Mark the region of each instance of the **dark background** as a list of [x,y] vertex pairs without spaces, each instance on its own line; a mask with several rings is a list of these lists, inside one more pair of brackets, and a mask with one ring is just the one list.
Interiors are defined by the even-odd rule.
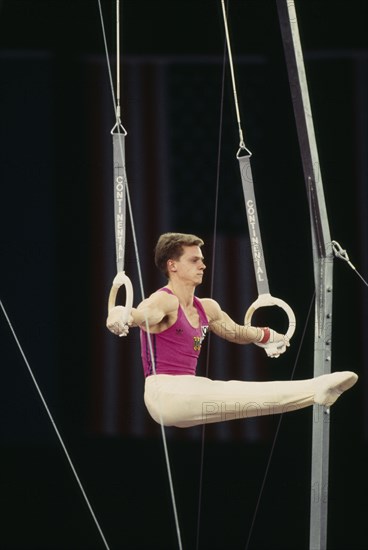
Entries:
[[[104,328],[108,293],[115,272],[114,257],[111,130],[114,117],[97,0],[0,0],[1,301],[112,549],[174,549],[177,544],[160,431],[145,412],[137,333],[121,342]],[[152,250],[159,234],[166,230],[194,232],[204,237],[208,274],[201,295],[212,294],[239,323],[256,296],[237,163],[238,134],[227,66],[222,102],[224,36],[219,0],[121,0],[122,120],[127,130],[127,171],[145,295],[162,283],[152,267]],[[241,114],[248,148],[252,150],[256,190],[271,291],[292,305],[299,323],[290,350],[275,364],[265,360],[260,350],[241,349],[210,340],[203,354],[200,373],[210,364],[210,375],[227,378],[280,379],[299,378],[313,375],[313,315],[307,315],[314,298],[309,215],[276,8],[272,0],[230,0],[229,17]],[[312,411],[303,410],[283,418],[258,419],[207,429],[203,448],[201,430],[166,430],[184,549],[245,549],[260,550],[300,550],[309,548],[310,466]],[[300,0],[296,3],[332,238],[339,241],[362,277],[368,278],[367,229],[368,66],[367,1],[328,1]],[[104,547],[6,319],[1,312],[0,458],[1,464],[1,549],[94,550]],[[332,409],[331,422],[328,544],[329,550],[362,550],[366,548],[367,440],[368,429],[366,352],[367,288],[347,264],[336,260],[334,276],[333,370],[352,369],[360,375],[359,384]],[[115,1],[101,2],[111,63],[115,79]],[[132,228],[128,223],[126,271],[133,280],[136,304],[141,299]],[[214,234],[217,181],[219,198],[216,238]],[[221,105],[223,125],[219,140]]]

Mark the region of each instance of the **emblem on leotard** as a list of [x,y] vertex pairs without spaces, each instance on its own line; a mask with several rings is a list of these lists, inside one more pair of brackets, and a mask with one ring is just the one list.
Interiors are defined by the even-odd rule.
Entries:
[[193,347],[194,351],[200,351],[201,347],[201,343],[202,339],[201,337],[195,336],[194,338],[193,336],[194,343]]
[[205,338],[208,331],[208,326],[201,326],[201,330],[202,336],[197,336],[193,337],[194,343],[193,349],[196,351],[200,351],[201,350],[201,346]]

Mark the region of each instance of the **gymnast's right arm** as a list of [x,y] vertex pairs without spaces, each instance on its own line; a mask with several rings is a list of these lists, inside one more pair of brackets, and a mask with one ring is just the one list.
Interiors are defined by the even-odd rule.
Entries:
[[[163,325],[170,315],[177,311],[178,301],[176,297],[163,292],[155,292],[148,298],[142,301],[136,308],[132,308],[128,321],[128,326],[138,326],[144,329],[148,329],[158,331],[162,330],[161,325]],[[124,306],[116,306],[109,311],[106,325],[109,330],[115,334],[119,335],[126,332],[126,327],[122,324],[121,320],[123,316]]]

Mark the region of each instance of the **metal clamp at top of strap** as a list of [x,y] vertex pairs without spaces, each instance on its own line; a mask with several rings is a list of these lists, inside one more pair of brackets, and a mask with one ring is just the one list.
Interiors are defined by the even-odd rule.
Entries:
[[[118,115],[118,119],[114,126],[111,130],[111,134],[114,135],[120,135],[124,137],[127,135],[127,131],[120,121],[120,117]],[[121,128],[121,132],[120,130]]]

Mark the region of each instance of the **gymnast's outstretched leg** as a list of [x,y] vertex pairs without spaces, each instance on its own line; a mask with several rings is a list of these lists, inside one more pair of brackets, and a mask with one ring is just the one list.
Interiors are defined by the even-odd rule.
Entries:
[[307,380],[253,382],[232,380],[228,381],[214,381],[204,377],[188,375],[168,375],[162,374],[149,376],[145,383],[145,404],[150,414],[154,420],[167,426],[188,427],[204,424],[289,412],[317,404],[331,406],[343,392],[352,387],[358,378],[354,372],[344,371],[324,375]]

